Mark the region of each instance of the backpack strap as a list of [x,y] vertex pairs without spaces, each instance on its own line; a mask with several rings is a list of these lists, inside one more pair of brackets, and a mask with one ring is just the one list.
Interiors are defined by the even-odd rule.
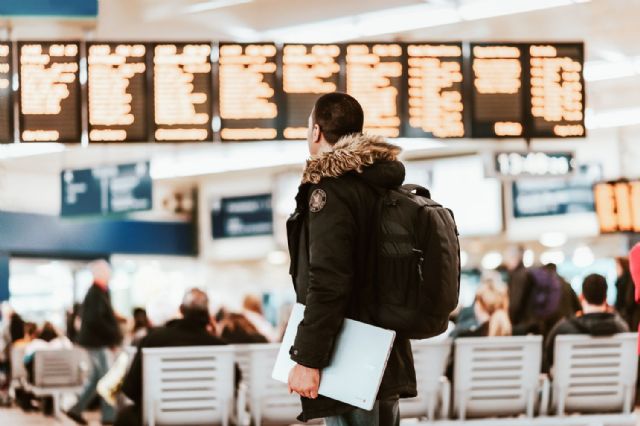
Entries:
[[431,195],[429,190],[419,185],[413,184],[406,184],[401,187],[401,188],[411,193],[414,193],[419,196],[425,197],[431,199]]

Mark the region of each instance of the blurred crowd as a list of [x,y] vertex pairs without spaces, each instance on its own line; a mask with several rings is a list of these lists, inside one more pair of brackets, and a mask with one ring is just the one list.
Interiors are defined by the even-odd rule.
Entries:
[[[140,351],[123,348],[269,343],[281,341],[286,323],[275,326],[265,318],[261,298],[255,295],[245,295],[241,309],[234,311],[224,308],[212,309],[208,294],[199,289],[189,289],[180,304],[165,297],[159,297],[149,302],[145,308],[136,308],[128,318],[115,312],[111,305],[109,289],[111,270],[107,261],[97,261],[91,264],[94,281],[82,304],[77,304],[68,312],[65,334],[48,322],[39,325],[24,320],[7,306],[3,307],[0,346],[0,361],[9,377],[12,363],[24,364],[29,381],[33,381],[33,354],[40,349],[83,347],[87,353],[88,371],[83,390],[76,403],[65,414],[79,424],[87,424],[82,412],[90,408],[100,406],[103,424],[139,424],[143,382]],[[616,298],[613,306],[607,302],[608,284],[604,276],[592,273],[584,278],[579,295],[557,271],[556,265],[550,264],[526,268],[523,262],[524,248],[516,248],[510,252],[501,268],[483,273],[472,305],[458,308],[452,315],[450,325],[445,335],[454,338],[539,334],[544,337],[543,369],[552,374],[554,338],[560,334],[586,334],[598,336],[639,329],[640,306],[636,301],[636,293],[628,258],[617,258]],[[18,386],[13,397],[18,405],[25,410],[41,409],[46,413],[52,413],[51,401],[46,398],[37,398]],[[236,369],[236,382],[240,380],[240,370]]]

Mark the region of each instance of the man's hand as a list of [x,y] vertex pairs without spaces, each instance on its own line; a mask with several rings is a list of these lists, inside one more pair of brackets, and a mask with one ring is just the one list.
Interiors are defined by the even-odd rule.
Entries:
[[289,374],[288,381],[289,393],[295,392],[304,397],[313,399],[317,398],[320,381],[320,370],[311,368],[296,364]]

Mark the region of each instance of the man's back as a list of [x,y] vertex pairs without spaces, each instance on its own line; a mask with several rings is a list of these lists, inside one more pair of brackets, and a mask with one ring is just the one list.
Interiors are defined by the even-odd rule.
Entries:
[[193,319],[181,319],[170,321],[166,326],[152,329],[146,337],[142,339],[129,371],[125,379],[122,390],[130,399],[138,404],[141,402],[142,394],[142,348],[161,347],[196,346],[221,345],[226,344],[221,339],[207,332],[206,328],[200,321]]
[[603,312],[601,313],[591,313],[580,316],[562,320],[551,330],[545,344],[545,358],[544,363],[545,371],[548,371],[553,362],[555,339],[558,335],[569,334],[583,334],[595,336],[606,336],[629,331],[628,327],[624,320],[614,313]]

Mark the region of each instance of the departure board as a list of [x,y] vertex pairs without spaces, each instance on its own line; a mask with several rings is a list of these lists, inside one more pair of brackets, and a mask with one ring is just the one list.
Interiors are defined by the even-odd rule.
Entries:
[[308,45],[290,44],[283,47],[283,88],[285,103],[284,108],[285,112],[284,129],[283,135],[285,139],[305,139],[308,125],[308,118],[317,98],[324,94],[337,91],[339,85],[341,49],[339,45]]
[[472,91],[472,137],[524,137],[524,117],[523,98],[525,91],[523,84],[523,68],[524,46],[516,44],[475,44],[471,43]]
[[602,182],[595,185],[594,190],[595,205],[600,227],[601,233],[628,232],[640,232],[640,181],[621,181],[617,182]]
[[146,85],[146,63],[147,45],[139,43],[88,43],[87,48],[88,80],[88,102],[89,140],[93,142],[108,142],[147,141],[147,109],[148,101]]
[[408,120],[405,120],[405,137],[434,137],[441,138],[464,137],[465,133],[463,118],[463,75],[462,62],[463,56],[461,43],[439,43],[435,44],[407,44],[408,84]]
[[402,99],[401,100],[403,72],[402,58],[403,50],[401,44],[348,44],[346,48],[346,91],[360,102],[364,110],[364,127],[367,132],[388,137],[396,137],[400,135]]
[[227,44],[221,43],[219,54],[219,103],[221,123],[220,136],[222,140],[271,140],[277,137],[277,121],[278,109],[276,101],[277,70],[276,56],[277,50],[275,44]]
[[585,136],[584,113],[583,44],[564,44],[542,43],[529,45],[530,83],[531,115],[530,137],[576,137]]
[[0,43],[0,143],[13,141],[12,87],[12,69],[11,45],[7,43]]
[[155,141],[204,141],[212,139],[211,123],[212,101],[212,89],[211,44],[207,43],[155,44],[153,61]]
[[19,48],[20,104],[20,136],[22,141],[29,142],[80,142],[81,132],[79,68],[79,42],[23,42],[18,44]]

